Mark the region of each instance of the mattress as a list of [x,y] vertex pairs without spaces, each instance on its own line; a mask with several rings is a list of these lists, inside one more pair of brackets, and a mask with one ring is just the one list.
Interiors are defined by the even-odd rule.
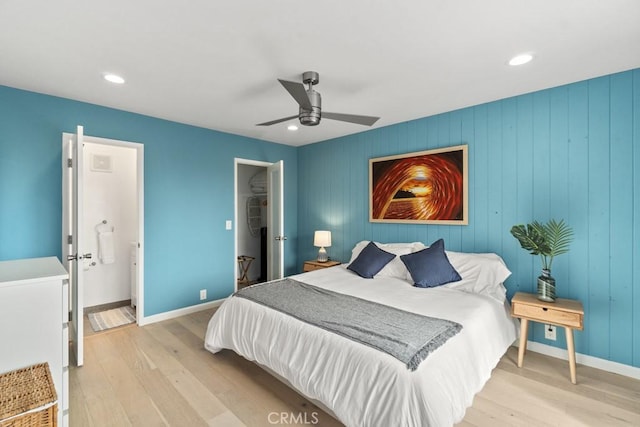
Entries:
[[420,314],[449,320],[462,324],[462,330],[426,358],[415,371],[408,370],[405,364],[385,353],[301,321],[282,313],[245,299],[232,297],[225,301],[210,320],[205,337],[205,348],[213,353],[228,349],[271,370],[308,398],[320,402],[347,426],[446,426],[461,421],[475,394],[482,389],[501,357],[518,336],[517,321],[511,318],[507,302],[490,296],[444,287],[424,289],[414,287],[407,281],[392,277],[360,278],[342,265],[290,277],[302,282]]

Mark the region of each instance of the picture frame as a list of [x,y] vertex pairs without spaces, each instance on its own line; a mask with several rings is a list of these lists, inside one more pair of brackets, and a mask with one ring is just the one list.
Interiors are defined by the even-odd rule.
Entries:
[[468,144],[369,159],[369,221],[383,223],[434,224],[443,225],[468,225]]

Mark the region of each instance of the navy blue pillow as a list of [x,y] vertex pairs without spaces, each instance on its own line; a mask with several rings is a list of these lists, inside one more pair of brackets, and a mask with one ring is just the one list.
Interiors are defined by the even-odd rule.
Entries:
[[387,264],[394,259],[396,255],[385,251],[376,246],[373,242],[369,242],[369,244],[365,247],[351,264],[346,268],[365,278],[372,278]]
[[451,282],[455,282],[461,280],[460,275],[450,263],[444,251],[444,241],[441,238],[429,247],[420,251],[405,255],[399,256],[409,271],[414,282],[414,286],[426,288],[440,286]]

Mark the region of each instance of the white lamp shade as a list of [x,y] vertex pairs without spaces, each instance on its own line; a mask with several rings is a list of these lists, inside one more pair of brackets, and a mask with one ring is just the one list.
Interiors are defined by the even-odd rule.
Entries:
[[314,246],[319,247],[330,247],[331,245],[331,231],[320,230],[319,231],[315,231],[314,238]]

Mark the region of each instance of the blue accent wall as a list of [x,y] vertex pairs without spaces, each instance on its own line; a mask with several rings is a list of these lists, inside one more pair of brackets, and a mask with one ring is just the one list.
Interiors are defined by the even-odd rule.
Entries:
[[[575,333],[577,352],[633,366],[640,367],[640,275],[640,70],[634,70],[459,110],[298,148],[299,188],[298,215],[300,256],[312,260],[318,251],[312,245],[314,229],[332,230],[332,246],[327,250],[334,259],[348,261],[353,244],[366,239],[387,242],[421,241],[428,244],[442,237],[449,250],[473,252],[496,252],[502,256],[513,273],[506,283],[510,297],[517,291],[535,292],[534,281],[540,270],[540,260],[523,250],[509,232],[513,224],[564,218],[574,230],[575,238],[569,253],[555,258],[552,273],[556,279],[558,296],[582,300],[585,308],[585,331]],[[368,218],[368,162],[371,158],[462,144],[469,145],[469,226],[449,226],[369,223]],[[544,340],[543,325],[535,324],[528,339],[566,349],[565,333],[559,332],[557,342]]]
[[298,271],[297,248],[297,154],[295,148],[186,125],[80,102],[0,86],[0,260],[49,256],[61,256],[61,220],[62,132],[75,133],[77,125],[83,125],[85,135],[135,142],[144,144],[145,200],[145,316],[199,304],[199,289],[207,289],[209,301],[227,296],[234,290],[234,232],[225,230],[225,220],[234,218],[234,157],[270,162],[284,160],[285,197],[285,231],[288,237],[285,247],[285,274]]

